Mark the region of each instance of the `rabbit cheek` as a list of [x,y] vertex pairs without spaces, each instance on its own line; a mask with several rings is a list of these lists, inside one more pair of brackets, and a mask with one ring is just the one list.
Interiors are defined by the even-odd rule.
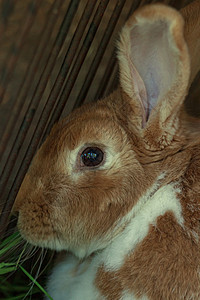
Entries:
[[77,186],[76,193],[73,191],[69,191],[62,195],[65,200],[65,206],[59,206],[56,200],[55,202],[56,206],[52,207],[52,213],[51,217],[53,220],[54,227],[59,236],[63,248],[71,251],[80,257],[89,255],[95,251],[104,248],[109,241],[111,236],[113,237],[113,229],[115,222],[125,214],[125,206],[119,202],[115,204],[110,194],[99,189],[83,189],[79,190]]

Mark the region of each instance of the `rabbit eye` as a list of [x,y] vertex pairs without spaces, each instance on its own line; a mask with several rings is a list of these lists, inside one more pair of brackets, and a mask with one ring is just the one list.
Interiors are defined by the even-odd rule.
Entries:
[[85,166],[96,166],[100,164],[103,160],[104,154],[101,149],[100,149],[96,147],[88,147],[82,152],[81,157],[82,161]]

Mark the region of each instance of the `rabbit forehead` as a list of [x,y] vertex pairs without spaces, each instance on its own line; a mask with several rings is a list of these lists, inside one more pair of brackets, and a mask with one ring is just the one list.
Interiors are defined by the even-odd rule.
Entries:
[[66,146],[69,150],[73,150],[77,148],[82,144],[95,143],[100,143],[104,144],[111,143],[116,147],[120,148],[121,144],[124,139],[124,135],[120,126],[111,118],[107,117],[106,119],[98,116],[82,120],[76,119],[70,127],[66,128],[67,132]]
[[107,157],[113,157],[113,155],[121,153],[128,144],[128,139],[126,134],[124,131],[113,118],[109,117],[105,119],[97,114],[95,117],[89,118],[76,118],[69,122],[63,127],[54,130],[42,147],[39,155],[41,160],[47,164],[51,165],[52,170],[53,165],[57,168],[62,168],[59,170],[65,172],[66,168],[70,168],[70,165],[74,169],[75,164],[77,155],[82,153],[87,147],[97,147],[101,149],[105,152],[107,152]]
[[120,150],[124,141],[127,138],[125,133],[122,128],[118,123],[113,116],[103,113],[98,109],[95,111],[90,111],[85,114],[83,109],[83,113],[73,115],[55,125],[46,141],[41,148],[40,152],[40,156],[44,159],[49,159],[51,160],[64,154],[65,155],[71,151],[78,149],[85,144],[97,144],[105,145],[109,144],[116,149]]

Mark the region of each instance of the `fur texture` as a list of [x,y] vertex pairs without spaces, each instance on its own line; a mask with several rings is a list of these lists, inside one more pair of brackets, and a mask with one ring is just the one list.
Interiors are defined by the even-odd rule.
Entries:
[[[190,70],[190,59],[193,42],[189,41],[189,51],[185,40],[190,30],[189,14],[194,17],[194,10],[200,7],[199,0],[181,13],[187,15],[186,30],[181,14],[169,7],[159,4],[145,6],[136,11],[123,27],[118,44],[118,56],[120,71],[120,86],[112,95],[94,104],[85,105],[71,113],[66,119],[55,125],[49,136],[36,155],[20,189],[13,210],[19,212],[18,227],[23,237],[33,244],[67,252],[63,260],[57,264],[49,280],[48,289],[54,300],[70,299],[75,300],[129,300],[196,300],[200,299],[200,225],[200,148],[199,123],[186,115],[183,104],[191,80],[196,72],[196,66]],[[87,147],[98,147],[104,154],[102,162],[98,166],[89,167],[84,165],[81,155]],[[197,24],[194,32],[199,33]]]

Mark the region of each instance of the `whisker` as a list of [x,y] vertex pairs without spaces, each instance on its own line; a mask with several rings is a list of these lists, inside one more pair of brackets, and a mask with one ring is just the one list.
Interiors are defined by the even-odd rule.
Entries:
[[36,246],[33,246],[29,244],[28,246],[29,246],[26,252],[25,254],[24,252],[23,262],[33,257],[39,250],[40,249]]
[[[36,273],[34,277],[34,280],[37,280],[38,279],[42,264],[46,255],[47,251],[47,249],[43,250],[45,249],[42,248],[40,253],[39,256],[34,264],[34,265],[31,270],[31,274],[32,273],[34,268],[35,268],[39,261],[39,265]],[[23,299],[27,299],[26,298],[31,292],[35,284],[34,282],[30,282],[30,286],[31,285],[26,295]],[[30,294],[30,298],[30,300],[32,296]]]
[[40,249],[39,255],[38,256],[34,264],[31,269],[31,274],[40,260],[42,256],[43,250],[44,249]]
[[[16,229],[12,227],[11,228],[7,228],[6,234],[3,239],[0,239],[2,241],[11,236],[15,233],[19,231],[16,231]],[[13,221],[14,223],[14,220]]]
[[[48,267],[52,261],[53,258],[55,254],[54,250],[51,254],[51,255],[48,261],[45,265],[45,266],[41,272],[40,273],[38,277],[42,275]],[[46,248],[46,250],[45,257],[48,251]]]

